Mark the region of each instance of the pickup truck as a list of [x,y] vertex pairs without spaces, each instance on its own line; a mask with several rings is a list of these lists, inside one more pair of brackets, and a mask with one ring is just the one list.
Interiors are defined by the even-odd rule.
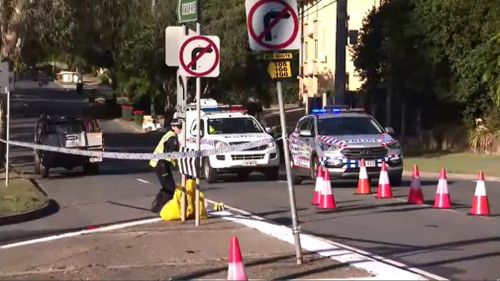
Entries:
[[[89,118],[61,116],[42,114],[36,123],[34,135],[34,143],[39,144],[65,148],[88,150],[103,151],[104,149],[102,130],[97,120],[93,118]],[[99,162],[102,162],[102,158],[91,157],[40,150],[34,149],[35,167],[35,172],[45,178],[49,177],[49,172],[50,168],[63,167],[69,171],[78,166],[82,166],[85,173],[90,174],[97,174],[99,171]]]

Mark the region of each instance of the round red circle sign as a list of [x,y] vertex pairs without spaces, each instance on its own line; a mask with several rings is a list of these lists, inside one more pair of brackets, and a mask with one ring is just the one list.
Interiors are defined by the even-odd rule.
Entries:
[[[179,61],[180,65],[184,71],[191,75],[195,77],[202,77],[207,75],[211,73],[215,69],[216,69],[219,63],[220,58],[220,54],[217,45],[212,41],[208,38],[203,36],[193,36],[188,39],[181,45],[179,53]],[[213,64],[208,70],[201,72],[197,72],[190,69],[191,65],[201,58],[211,47],[214,51],[215,57]],[[193,61],[186,63],[184,60],[184,52],[188,44],[196,40],[200,40],[209,44],[200,52],[198,56],[193,59]]]
[[[287,3],[280,0],[261,0],[253,5],[249,11],[248,15],[247,28],[250,35],[256,42],[258,44],[266,48],[274,50],[278,50],[286,48],[294,42],[298,34],[299,28],[299,22],[298,17],[293,8]],[[281,17],[276,19],[269,29],[276,25],[279,20],[281,20],[286,12],[289,12],[293,21],[293,30],[289,39],[282,43],[276,44],[265,43],[261,36],[267,31],[266,29],[259,35],[257,35],[254,29],[253,25],[253,21],[256,10],[264,6],[265,4],[274,3],[272,2],[280,4],[283,6],[283,10],[281,12]]]

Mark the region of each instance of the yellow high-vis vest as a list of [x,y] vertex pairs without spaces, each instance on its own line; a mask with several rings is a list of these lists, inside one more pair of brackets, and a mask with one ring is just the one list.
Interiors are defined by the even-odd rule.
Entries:
[[[153,153],[156,154],[160,154],[164,153],[164,144],[172,137],[176,137],[176,134],[172,131],[168,131],[161,139],[157,146],[156,147]],[[157,166],[159,160],[153,159],[151,161],[150,159],[149,165],[154,168],[155,167]],[[171,159],[165,159],[168,161],[174,166],[175,166],[175,160]]]

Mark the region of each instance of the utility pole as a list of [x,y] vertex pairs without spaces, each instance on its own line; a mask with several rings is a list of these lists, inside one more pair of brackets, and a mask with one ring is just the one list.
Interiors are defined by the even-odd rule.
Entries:
[[[156,90],[152,92],[150,98],[150,113],[153,118],[156,114],[155,109],[155,94]],[[155,10],[156,0],[152,0],[151,3],[151,16],[154,17],[155,17]]]
[[345,91],[346,83],[346,57],[347,35],[347,0],[337,0],[336,32],[336,43],[335,78],[335,105],[344,105],[346,102],[346,95]]

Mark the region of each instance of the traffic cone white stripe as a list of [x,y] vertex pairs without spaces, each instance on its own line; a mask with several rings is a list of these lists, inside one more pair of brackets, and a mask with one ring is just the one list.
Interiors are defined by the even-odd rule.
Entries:
[[228,268],[227,280],[247,280],[246,274],[240,270],[238,269],[244,268],[244,266],[242,262],[236,262],[231,264],[230,264]]
[[324,180],[323,191],[322,195],[323,194],[325,196],[330,195],[332,194],[332,190],[330,181],[328,180]]
[[445,179],[439,179],[438,183],[437,192],[437,193],[442,194],[449,194],[447,183],[447,180]]
[[389,184],[389,180],[388,175],[386,171],[382,171],[381,174],[380,178],[379,179],[379,184]]
[[368,179],[367,171],[365,166],[361,166],[363,167],[360,167],[360,170],[359,179]]
[[474,195],[477,196],[488,196],[486,195],[486,191],[485,182],[484,181],[477,181],[476,187]]

